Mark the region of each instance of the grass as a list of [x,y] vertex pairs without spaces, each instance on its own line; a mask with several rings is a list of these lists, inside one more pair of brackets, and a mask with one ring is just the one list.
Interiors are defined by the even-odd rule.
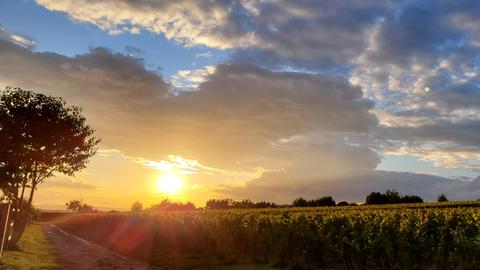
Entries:
[[0,269],[25,270],[54,270],[62,269],[56,261],[54,248],[48,241],[40,225],[36,224],[31,224],[26,230],[18,244],[18,250],[9,250],[5,251],[0,259]]

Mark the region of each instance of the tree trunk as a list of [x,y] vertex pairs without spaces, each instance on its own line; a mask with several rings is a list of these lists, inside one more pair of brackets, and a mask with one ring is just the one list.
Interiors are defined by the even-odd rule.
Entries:
[[27,204],[23,204],[23,200],[18,202],[16,210],[12,216],[12,220],[14,223],[11,234],[11,238],[8,242],[8,249],[16,249],[16,245],[21,238],[25,230],[28,223],[29,215],[29,211],[33,198],[34,192],[36,187],[36,183],[32,183],[32,186],[30,192],[30,196]]
[[23,208],[24,204],[23,203],[25,190],[26,184],[27,183],[23,183],[22,185],[22,189],[20,198],[19,203],[19,209],[23,210],[24,206]]
[[31,207],[33,199],[34,192],[36,188],[36,184],[33,180],[32,183],[32,184],[30,192],[30,196],[27,204],[26,207],[28,210]]

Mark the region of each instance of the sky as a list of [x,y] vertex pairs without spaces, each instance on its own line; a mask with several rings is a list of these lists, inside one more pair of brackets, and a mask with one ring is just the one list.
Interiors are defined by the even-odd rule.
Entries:
[[[166,198],[181,201],[191,201],[201,207],[210,198],[252,199],[288,203],[300,196],[310,199],[331,194],[335,199],[362,202],[369,192],[394,189],[403,194],[416,194],[431,202],[441,193],[454,200],[470,200],[480,198],[480,21],[480,3],[475,0],[415,1],[352,0],[348,1],[228,0],[197,1],[137,0],[1,0],[0,5],[0,88],[14,86],[64,98],[69,104],[81,106],[88,122],[102,141],[87,168],[73,176],[57,175],[38,188],[34,203],[38,208],[62,209],[68,200],[80,199],[100,209],[127,209],[137,200],[148,206]],[[172,176],[182,185],[175,193],[166,192],[159,183]]]

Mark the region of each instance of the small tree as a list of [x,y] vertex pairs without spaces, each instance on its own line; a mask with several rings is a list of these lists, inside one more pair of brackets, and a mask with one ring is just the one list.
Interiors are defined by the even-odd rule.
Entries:
[[78,212],[79,210],[82,206],[82,202],[79,200],[72,200],[64,204],[67,206],[67,210],[69,210],[73,212]]
[[85,168],[89,158],[95,154],[99,140],[93,136],[94,130],[86,124],[86,120],[81,114],[81,108],[74,106],[68,106],[63,99],[23,90],[19,88],[7,88],[0,93],[0,186],[5,198],[13,203],[13,207],[20,210],[13,212],[12,216],[14,223],[12,237],[9,244],[15,244],[20,238],[27,224],[26,209],[30,208],[33,200],[35,191],[42,182],[58,173],[73,176],[75,172]]
[[446,196],[445,194],[440,194],[437,200],[439,202],[447,202],[449,201]]
[[346,201],[342,201],[338,203],[337,202],[337,206],[349,206],[350,204]]
[[335,206],[336,204],[334,199],[330,196],[325,196],[314,200],[310,202],[311,206],[316,206],[314,207],[323,206]]
[[369,205],[382,204],[386,204],[387,202],[387,201],[385,197],[382,193],[378,192],[371,192],[366,198],[365,203]]
[[139,212],[143,210],[143,205],[138,201],[137,201],[133,203],[131,207],[131,212]]
[[75,213],[88,213],[97,211],[92,207],[92,206],[82,202],[83,201],[77,200],[72,200],[66,203],[67,209],[68,210],[70,210]]

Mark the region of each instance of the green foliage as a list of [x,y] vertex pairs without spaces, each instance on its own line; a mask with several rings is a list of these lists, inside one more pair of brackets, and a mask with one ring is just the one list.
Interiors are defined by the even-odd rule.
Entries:
[[376,192],[371,192],[366,198],[366,199],[365,203],[369,205],[388,204],[392,204],[413,203],[423,203],[423,199],[420,197],[416,195],[408,195],[402,196],[397,192],[393,190],[388,190],[384,193]]
[[[168,212],[141,215],[107,214],[76,215],[58,225],[63,229],[130,256],[161,266],[173,260],[180,260],[184,265],[194,258],[208,258],[213,261],[262,263],[266,265],[295,269],[477,269],[480,261],[480,202],[467,203],[415,204],[384,206],[361,206],[349,207],[250,209],[207,210]],[[137,244],[127,250],[117,243],[133,241]]]
[[448,200],[445,194],[440,194],[437,200],[439,202],[448,202]]
[[263,208],[274,208],[278,206],[274,203],[265,201],[253,202],[252,201],[248,199],[238,200],[238,201],[231,199],[211,199],[206,202],[206,208],[209,209],[240,209]]
[[190,202],[183,203],[179,202],[173,202],[167,199],[164,199],[158,204],[150,206],[150,207],[146,210],[155,212],[158,211],[182,211],[195,210],[196,208],[194,204]]
[[75,213],[85,213],[96,212],[96,210],[91,206],[85,203],[84,203],[80,200],[71,200],[65,204],[67,208],[67,210],[69,210]]
[[143,205],[138,201],[137,201],[133,203],[131,207],[131,212],[139,212],[143,210]]
[[[71,175],[85,167],[90,157],[95,154],[99,140],[93,136],[94,130],[86,124],[86,120],[81,114],[81,108],[74,106],[68,106],[63,99],[23,90],[19,88],[8,88],[0,92],[0,188],[5,198],[13,203],[13,208],[18,210],[12,216],[14,223],[14,229],[9,244],[14,245],[20,238],[25,228],[27,221],[28,209],[31,205],[35,191],[40,183],[51,177],[56,173]],[[27,204],[22,202],[27,199]]]
[[305,200],[305,199],[301,197],[294,200],[292,204],[295,207],[312,207],[331,206],[335,206],[336,204],[334,199],[330,196],[326,196],[312,200]]

